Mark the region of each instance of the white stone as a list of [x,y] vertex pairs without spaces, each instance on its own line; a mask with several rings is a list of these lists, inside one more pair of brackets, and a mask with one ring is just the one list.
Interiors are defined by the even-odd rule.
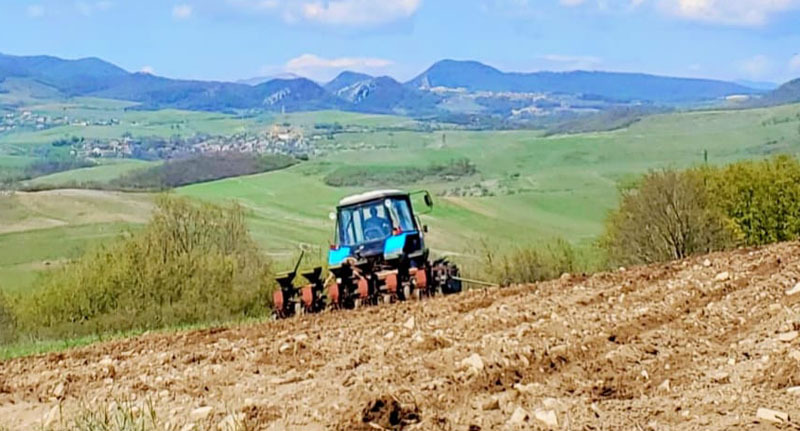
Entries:
[[54,405],[51,409],[45,416],[43,420],[42,425],[44,429],[50,429],[60,420],[61,414],[61,410],[59,405]]
[[797,361],[800,361],[800,351],[796,350],[793,350],[788,354],[789,358],[793,359]]
[[517,407],[511,416],[507,423],[507,424],[512,425],[521,425],[526,422],[528,418],[528,412],[521,407]]
[[549,427],[554,428],[558,426],[558,419],[555,411],[551,410],[535,410],[534,415],[535,419]]
[[703,262],[703,266],[706,267],[710,267],[712,263],[709,259],[705,259]]
[[512,387],[516,390],[521,394],[526,395],[534,395],[536,386],[534,383],[526,385],[520,384],[516,384]]
[[244,415],[240,413],[238,414],[231,414],[227,416],[223,419],[217,424],[217,430],[222,431],[236,431],[243,420]]
[[658,387],[658,388],[664,391],[669,392],[670,390],[670,381],[669,379],[665,379]]
[[722,383],[727,382],[729,378],[729,374],[725,372],[721,371],[715,371],[717,372],[713,372],[708,376],[711,378],[712,382],[718,383]]
[[384,337],[387,339],[392,339],[394,337],[395,333],[393,331],[389,331],[391,332],[386,333]]
[[716,281],[726,281],[730,279],[730,275],[729,272],[726,271],[726,272],[719,273],[715,278]]
[[415,320],[413,316],[412,316],[405,322],[403,326],[407,329],[409,330],[413,330],[415,326]]
[[280,346],[279,351],[281,353],[283,353],[289,350],[292,347],[287,343],[285,343]]
[[474,353],[468,357],[464,359],[459,363],[462,368],[469,368],[475,371],[479,372],[484,369],[484,364],[481,356],[476,353]]
[[797,283],[794,287],[790,289],[785,292],[786,295],[794,295],[800,293],[800,283]]
[[499,401],[497,397],[493,397],[485,403],[483,404],[482,408],[484,411],[497,410],[501,407],[500,406]]
[[789,417],[787,413],[780,411],[764,408],[760,408],[757,410],[756,417],[757,419],[773,423],[786,423],[789,421]]
[[213,410],[213,408],[209,406],[201,407],[194,410],[190,413],[190,417],[195,420],[200,421],[207,419],[210,415]]
[[797,386],[793,387],[787,388],[787,393],[794,395],[800,395],[800,386]]
[[62,382],[57,385],[53,391],[54,396],[59,398],[63,396],[65,391],[65,386]]
[[782,333],[778,335],[778,339],[783,342],[790,342],[796,339],[799,335],[797,331],[789,331],[791,332]]

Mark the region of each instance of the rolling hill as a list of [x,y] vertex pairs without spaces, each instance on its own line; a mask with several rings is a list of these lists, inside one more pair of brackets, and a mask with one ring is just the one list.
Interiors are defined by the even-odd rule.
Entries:
[[800,79],[796,79],[782,85],[764,96],[762,100],[757,100],[756,103],[761,106],[772,106],[793,103],[800,102]]
[[[412,116],[424,116],[462,110],[466,104],[474,111],[490,115],[512,116],[514,111],[529,109],[544,111],[566,106],[571,109],[596,111],[625,104],[638,103],[661,104],[694,103],[720,99],[733,94],[761,94],[760,90],[725,81],[665,77],[641,74],[579,71],[567,72],[508,73],[474,61],[442,60],[408,83],[401,83],[390,77],[376,77],[347,71],[323,86],[306,78],[290,77],[239,83],[171,79],[143,73],[132,73],[97,58],[67,60],[46,56],[23,57],[0,54],[0,87],[7,93],[13,91],[29,95],[46,94],[50,98],[96,97],[137,102],[139,109],[173,108],[202,111],[266,110],[271,111],[308,111],[330,109],[369,113],[393,113]],[[457,91],[437,91],[442,87]]]
[[757,94],[758,90],[729,82],[711,80],[665,77],[642,74],[583,71],[561,72],[507,73],[475,61],[442,60],[409,82],[409,85],[419,88],[432,88],[436,87],[461,88],[472,91],[539,93],[561,93],[593,95],[609,99],[646,101],[658,103],[677,103],[717,99],[733,94]]
[[367,75],[362,75],[346,71],[325,87],[336,96],[360,111],[378,113],[396,113],[418,115],[424,115],[436,113],[438,104],[442,98],[435,94],[415,89],[404,85],[392,78],[385,76],[374,78]]

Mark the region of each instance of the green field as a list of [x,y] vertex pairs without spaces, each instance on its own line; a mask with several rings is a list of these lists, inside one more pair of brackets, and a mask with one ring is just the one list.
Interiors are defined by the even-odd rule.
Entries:
[[159,163],[125,159],[121,160],[109,159],[104,159],[101,164],[97,166],[61,172],[40,177],[24,182],[24,185],[30,187],[48,187],[71,186],[79,184],[105,184],[123,175],[139,169],[145,169]]
[[152,208],[150,196],[139,194],[127,194],[86,190],[57,190],[48,192],[30,193],[0,194],[0,288],[13,290],[27,288],[41,271],[56,267],[66,259],[76,257],[90,247],[97,246],[127,230],[134,229],[146,221]]
[[[339,198],[365,188],[333,188],[323,182],[325,175],[337,169],[355,166],[379,170],[383,167],[427,166],[465,157],[477,166],[478,174],[450,181],[439,179],[401,186],[408,189],[427,188],[437,195],[435,212],[422,218],[431,228],[429,240],[435,252],[472,255],[484,240],[493,246],[534,244],[560,236],[576,244],[591,244],[602,231],[606,213],[616,205],[618,182],[657,168],[690,166],[703,163],[706,150],[709,163],[722,164],[743,159],[762,158],[779,153],[800,154],[800,123],[796,118],[800,105],[742,111],[705,111],[650,116],[626,129],[608,132],[546,137],[538,131],[498,131],[476,132],[449,130],[428,133],[407,131],[336,134],[334,141],[319,141],[326,149],[326,155],[282,171],[182,187],[175,193],[213,202],[238,202],[247,208],[253,234],[266,251],[283,263],[303,244],[322,256],[333,232],[328,215]],[[0,283],[15,289],[26,288],[45,261],[57,262],[145,220],[150,203],[141,195],[95,193],[89,197],[25,194],[23,201],[0,206],[0,223],[16,228],[0,232],[0,247],[5,250],[22,247],[29,249],[18,256],[11,252],[0,260]],[[191,130],[211,130],[217,134],[229,133],[245,120],[252,127],[267,127],[274,122],[287,122],[307,128],[322,122],[379,127],[401,127],[409,119],[331,112],[260,116],[241,120],[218,114],[163,112],[155,113],[130,112],[125,114],[145,116],[154,131],[156,118],[185,119]],[[120,170],[136,168],[128,162],[52,175],[34,181],[46,183],[66,181],[107,180]],[[32,139],[45,142],[52,131],[37,132]],[[16,159],[0,158],[0,164],[17,163]],[[53,204],[29,207],[36,200]],[[47,246],[64,238],[64,245]],[[119,218],[130,212],[136,217]],[[75,211],[76,206],[90,211]]]

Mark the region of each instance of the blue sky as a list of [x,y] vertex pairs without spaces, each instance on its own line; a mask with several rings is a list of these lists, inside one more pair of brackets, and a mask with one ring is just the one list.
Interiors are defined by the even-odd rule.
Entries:
[[582,69],[644,72],[669,75],[782,82],[800,75],[800,0],[177,0],[0,0],[0,52],[18,55],[48,54],[68,58],[97,56],[132,71],[145,71],[176,78],[231,80],[290,72],[325,81],[344,68],[408,79],[442,58],[473,59],[510,71],[563,70]]

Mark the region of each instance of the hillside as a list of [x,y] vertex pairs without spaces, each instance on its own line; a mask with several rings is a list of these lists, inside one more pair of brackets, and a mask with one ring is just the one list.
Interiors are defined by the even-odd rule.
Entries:
[[[141,336],[43,356],[7,360],[0,369],[0,414],[9,430],[28,430],[43,424],[56,427],[91,408],[102,418],[101,412],[117,413],[119,406],[134,417],[154,417],[166,429],[188,429],[190,422],[202,429],[303,430],[372,430],[609,429],[626,428],[691,430],[784,429],[791,427],[798,412],[796,386],[800,384],[800,339],[797,335],[800,294],[786,294],[791,289],[800,291],[800,243],[787,243],[756,250],[742,250],[684,261],[591,276],[565,275],[559,280],[538,285],[473,291],[458,296],[235,327]],[[129,395],[129,406],[115,396],[121,393]]]
[[390,77],[385,76],[376,78],[368,77],[361,79],[357,76],[344,77],[340,75],[335,82],[330,83],[326,88],[339,88],[333,93],[338,97],[351,104],[361,111],[387,114],[426,115],[434,114],[437,110],[437,104],[441,101],[441,97],[431,93],[419,91],[404,85]]
[[561,72],[507,73],[474,61],[464,61],[444,60],[437,63],[408,83],[417,88],[445,87],[452,88],[462,88],[473,91],[582,94],[617,100],[635,100],[659,103],[672,103],[718,99],[733,94],[755,94],[761,91],[730,82],[701,79],[675,78],[633,73],[620,73],[585,71]]
[[[478,174],[450,181],[432,177],[403,188],[430,190],[435,196],[435,210],[422,218],[430,228],[429,243],[435,254],[455,255],[466,259],[479,254],[482,240],[497,248],[515,244],[540,244],[558,236],[578,245],[591,244],[603,230],[604,219],[617,202],[618,184],[653,169],[668,167],[682,168],[702,163],[706,149],[709,163],[719,165],[746,159],[762,159],[778,153],[800,155],[798,132],[800,104],[761,109],[672,113],[649,116],[623,129],[610,132],[550,136],[534,131],[492,131],[480,132],[449,130],[433,132],[387,131],[336,134],[334,138],[316,141],[325,155],[286,170],[177,188],[175,193],[225,205],[235,200],[247,208],[251,232],[267,253],[280,262],[281,270],[289,266],[289,259],[302,244],[313,249],[321,257],[327,249],[332,229],[328,214],[342,196],[364,191],[364,187],[330,187],[324,183],[327,174],[340,170],[384,172],[406,167],[426,168],[432,164],[446,164],[455,159],[466,158],[477,167]],[[56,238],[63,231],[24,231],[0,236],[0,249],[11,250],[8,261],[0,261],[0,286],[27,287],[46,262],[74,256],[96,240],[96,231],[106,226],[89,224],[79,227],[63,227],[73,242],[65,249],[33,248],[22,257],[13,252],[15,246],[33,238]],[[280,120],[311,128],[316,122],[339,123],[344,126],[397,128],[408,122],[405,118],[334,112],[281,115]],[[122,171],[101,166],[40,179],[33,183],[66,186],[88,180],[109,180]],[[203,113],[182,117],[200,130],[228,126],[229,120]],[[38,218],[63,219],[60,205],[38,211]],[[23,164],[29,159],[0,158],[0,163]],[[25,216],[19,215],[3,223],[25,225]],[[97,218],[105,213],[116,214],[113,208],[98,207]],[[154,121],[166,115],[149,113]],[[64,196],[63,205],[69,205],[70,196]]]
[[800,102],[800,79],[796,79],[782,85],[764,96],[762,100],[757,100],[756,104],[763,106],[769,106]]
[[[333,109],[369,113],[392,113],[416,117],[445,116],[449,113],[467,111],[487,116],[518,117],[517,112],[533,112],[535,117],[559,116],[565,111],[573,113],[591,112],[632,104],[687,104],[720,100],[732,94],[757,94],[761,91],[730,82],[664,77],[640,74],[578,71],[568,72],[507,73],[477,62],[440,61],[411,81],[403,84],[390,77],[374,77],[353,72],[344,72],[324,86],[310,80],[294,76],[275,78],[246,80],[240,83],[182,80],[165,78],[145,73],[131,73],[100,59],[65,60],[48,56],[22,57],[0,54],[0,92],[5,93],[0,101],[16,106],[38,100],[66,100],[77,97],[94,97],[136,102],[138,106],[125,109],[157,109],[172,108],[203,111],[234,112],[246,110],[287,111],[291,112]],[[527,118],[528,122],[538,124],[543,118]]]

